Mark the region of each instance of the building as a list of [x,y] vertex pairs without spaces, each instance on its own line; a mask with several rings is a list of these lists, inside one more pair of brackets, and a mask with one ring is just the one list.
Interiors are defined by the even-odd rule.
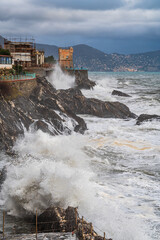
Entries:
[[35,57],[36,55],[36,65],[38,66],[42,66],[44,63],[45,56],[44,55],[44,51],[40,51],[36,50]]
[[69,49],[65,49],[59,48],[59,63],[62,68],[68,69],[73,68],[73,49],[71,46]]
[[28,68],[32,67],[41,66],[44,64],[44,51],[38,51],[36,50],[34,42],[32,41],[24,42],[26,41],[16,41],[16,39],[13,41],[9,41],[5,39],[4,44],[4,49],[8,49],[13,59],[13,64],[16,65],[18,64],[19,65],[23,66],[24,68]]
[[8,55],[0,55],[0,69],[12,69],[12,57]]
[[32,42],[15,42],[9,41],[5,39],[4,44],[4,49],[10,50],[9,51],[10,53],[13,58],[13,64],[15,65],[19,64],[23,66],[24,67],[31,67],[32,59],[34,48]]

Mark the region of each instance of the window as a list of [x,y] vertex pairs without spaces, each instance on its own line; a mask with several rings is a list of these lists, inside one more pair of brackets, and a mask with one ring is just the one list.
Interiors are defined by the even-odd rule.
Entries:
[[12,58],[10,57],[4,57],[0,56],[0,64],[12,64]]

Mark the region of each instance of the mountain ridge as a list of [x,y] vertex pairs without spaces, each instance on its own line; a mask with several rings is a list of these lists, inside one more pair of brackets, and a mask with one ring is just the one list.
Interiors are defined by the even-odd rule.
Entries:
[[[125,54],[113,53],[109,54],[92,47],[85,44],[80,44],[72,46],[74,50],[73,58],[75,67],[83,67],[88,68],[89,71],[124,71],[153,71],[160,72],[160,50],[154,51],[150,51],[141,53],[131,54]],[[37,43],[36,46],[38,50],[44,50],[45,52],[45,56],[52,56],[52,54],[57,61],[58,59],[58,49],[59,47],[55,45]],[[2,46],[4,38],[1,35],[0,38],[0,43]]]
[[[73,58],[75,67],[87,67],[89,71],[156,71],[160,72],[160,50],[141,53],[131,54],[123,54],[115,53],[109,54],[92,47],[85,44],[80,44],[72,46],[74,51],[74,53]],[[55,59],[58,59],[58,46],[52,45],[40,44],[36,44],[38,49],[45,50],[45,54],[46,56],[53,55]]]

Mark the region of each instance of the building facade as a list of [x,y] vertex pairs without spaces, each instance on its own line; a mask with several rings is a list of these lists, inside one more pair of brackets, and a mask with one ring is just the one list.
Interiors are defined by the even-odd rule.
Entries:
[[59,48],[59,63],[62,68],[68,69],[73,68],[73,49],[71,46],[69,49],[65,49]]
[[38,66],[42,66],[44,63],[45,58],[44,53],[44,51],[40,51],[36,50],[35,57],[36,55],[36,65]]
[[8,55],[0,55],[0,69],[12,69],[12,57]]
[[4,44],[4,49],[8,49],[13,59],[13,64],[16,65],[20,65],[24,67],[24,68],[28,68],[32,67],[41,66],[44,64],[44,51],[37,51],[33,42],[23,42],[13,41],[9,41],[5,39]]

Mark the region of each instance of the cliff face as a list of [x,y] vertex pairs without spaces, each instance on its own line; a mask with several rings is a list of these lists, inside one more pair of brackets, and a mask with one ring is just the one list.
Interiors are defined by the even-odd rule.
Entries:
[[[70,118],[72,117],[73,127],[77,131],[83,132],[86,128],[85,121],[70,111],[69,113],[62,107],[57,98],[55,94],[56,90],[52,86],[47,80],[40,78],[37,81],[37,85],[34,89],[29,96],[19,96],[12,100],[7,100],[1,91],[0,96],[0,150],[9,150],[13,145],[18,136],[24,134],[24,130],[27,129],[27,131],[32,124],[35,129],[40,129],[53,135],[61,134],[64,132],[70,134],[71,130],[65,125],[64,114]],[[62,116],[58,115],[54,110],[58,110]]]
[[7,100],[11,100],[15,99],[19,96],[24,96],[29,97],[34,88],[37,86],[37,82],[36,79],[32,79],[34,80],[20,81],[13,82],[11,81],[4,82],[6,81],[0,81],[0,92],[3,97]]
[[[100,117],[111,118],[123,118],[123,119],[136,117],[129,109],[127,106],[118,102],[104,102],[97,99],[88,99],[84,97],[80,90],[76,88],[74,90],[73,88],[65,90],[57,90],[44,78],[37,78],[37,83],[32,89],[31,94],[26,94],[18,95],[15,99],[11,99],[6,98],[3,91],[0,91],[0,150],[10,150],[18,136],[24,134],[25,128],[27,131],[31,127],[36,130],[40,129],[52,135],[63,134],[70,134],[73,130],[77,132],[83,133],[87,128],[85,121],[80,117],[75,114],[88,114]],[[70,119],[72,123],[72,129],[68,129],[67,122]]]

